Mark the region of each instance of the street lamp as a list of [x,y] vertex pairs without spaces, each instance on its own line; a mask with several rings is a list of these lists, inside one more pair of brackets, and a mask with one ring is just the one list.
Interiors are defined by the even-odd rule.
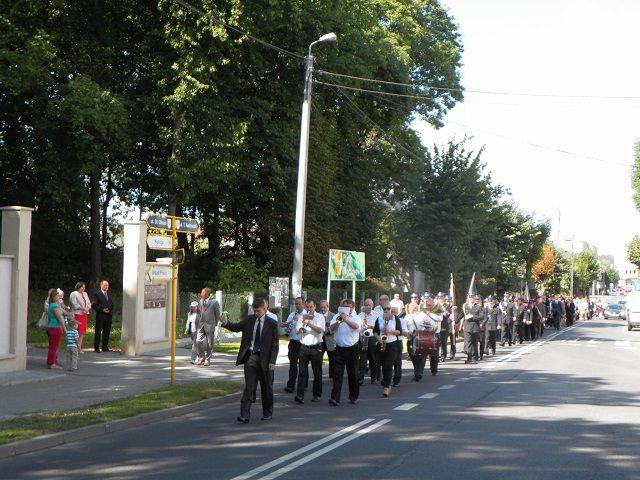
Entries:
[[308,153],[309,133],[313,76],[313,62],[312,47],[318,43],[333,42],[337,40],[336,34],[332,32],[324,35],[309,45],[306,61],[304,92],[300,133],[299,161],[296,203],[293,264],[292,281],[292,287],[293,299],[302,295],[302,278],[306,199]]

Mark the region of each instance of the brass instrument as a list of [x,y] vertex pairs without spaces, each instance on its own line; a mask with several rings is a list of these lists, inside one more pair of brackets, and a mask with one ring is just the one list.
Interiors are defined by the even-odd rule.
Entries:
[[385,316],[384,321],[384,325],[380,338],[380,349],[381,353],[386,351],[387,343],[388,335],[387,337],[388,324],[390,320],[390,318]]
[[308,325],[310,319],[309,317],[311,316],[307,315],[303,315],[302,317],[300,333],[302,334],[306,334],[308,331],[309,330],[305,327]]

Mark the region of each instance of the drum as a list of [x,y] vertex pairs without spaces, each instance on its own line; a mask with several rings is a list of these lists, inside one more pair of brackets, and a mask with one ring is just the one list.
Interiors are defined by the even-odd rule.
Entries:
[[413,340],[414,352],[418,355],[437,355],[437,341],[435,332],[425,331],[416,331]]

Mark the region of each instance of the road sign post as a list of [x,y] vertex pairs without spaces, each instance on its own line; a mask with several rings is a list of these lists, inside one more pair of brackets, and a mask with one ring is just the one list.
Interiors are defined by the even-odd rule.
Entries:
[[183,249],[179,249],[177,235],[179,233],[196,234],[199,228],[198,220],[188,218],[169,215],[162,215],[154,214],[147,217],[146,222],[149,227],[158,230],[163,230],[167,231],[168,235],[150,235],[147,239],[148,248],[160,250],[170,250],[172,259],[171,264],[171,312],[170,343],[170,384],[173,385],[175,378],[175,350],[176,334],[177,312],[177,272],[178,266],[184,262],[185,253]]

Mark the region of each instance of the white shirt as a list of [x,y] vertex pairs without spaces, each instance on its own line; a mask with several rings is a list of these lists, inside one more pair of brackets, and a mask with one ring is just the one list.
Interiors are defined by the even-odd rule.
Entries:
[[[321,344],[324,331],[325,331],[325,320],[323,315],[317,312],[315,312],[312,320],[309,321],[309,323],[321,329],[321,333],[317,333],[312,329],[307,327],[307,332],[299,334],[300,336],[300,342],[304,345],[309,346],[313,346]],[[294,327],[297,331],[297,328],[302,326],[302,316],[300,316]]]
[[[401,320],[394,316],[392,316],[388,322],[387,326],[387,330],[398,330],[402,331],[402,324]],[[377,323],[379,331],[379,335],[383,335],[383,333],[385,322],[382,316],[377,319]],[[387,333],[387,343],[396,342],[394,341],[400,340],[398,336]]]
[[400,299],[394,299],[390,301],[390,306],[397,309],[397,315],[401,315],[404,310],[404,304],[402,300]]
[[[350,322],[357,324],[358,328],[357,329],[353,329],[344,322],[340,323],[337,329],[333,334],[337,347],[350,347],[358,343],[360,335],[361,321],[359,317],[354,313],[352,311],[348,318]],[[340,314],[336,314],[331,321],[330,326],[333,326],[338,320]]]
[[[375,324],[376,320],[380,317],[380,315],[377,311],[373,310],[372,310],[370,314],[367,317],[366,322],[372,329]],[[357,316],[359,316],[361,323],[361,333],[363,333],[365,328],[365,314],[366,313],[362,312]]]
[[196,330],[196,321],[198,314],[197,312],[190,312],[187,317],[186,325],[185,326],[185,330],[189,332],[190,333],[194,333]]
[[442,315],[435,314],[431,313],[429,316],[422,312],[408,315],[405,318],[405,324],[406,328],[405,331],[413,333],[416,331],[424,331],[422,330],[432,331],[436,328],[435,332],[439,332],[441,325]]
[[300,334],[295,333],[295,325],[301,316],[307,313],[304,309],[300,314],[295,310],[289,314],[285,323],[291,324],[291,329],[289,335],[289,340],[300,341]]
[[262,335],[265,323],[265,316],[262,316],[255,322],[253,330],[252,338],[251,342],[250,347],[253,351],[253,347],[255,343],[257,328],[259,324],[260,326],[260,335]]
[[266,313],[266,317],[275,320],[277,323],[278,319],[277,315],[267,310]]

